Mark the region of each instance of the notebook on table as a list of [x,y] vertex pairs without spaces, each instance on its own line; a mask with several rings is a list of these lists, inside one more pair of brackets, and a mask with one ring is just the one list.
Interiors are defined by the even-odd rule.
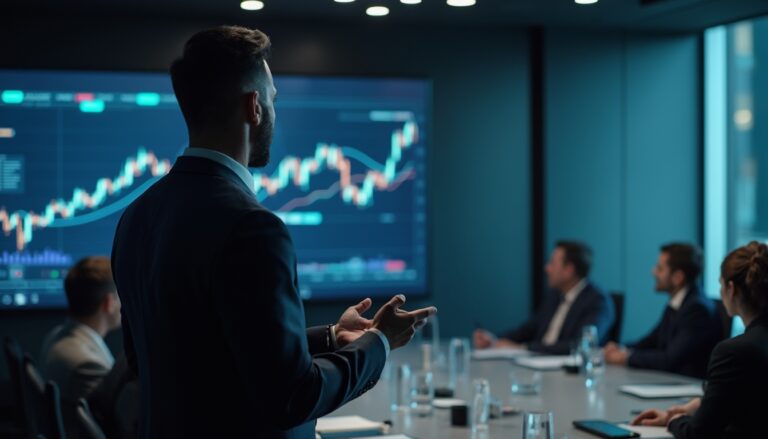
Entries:
[[317,419],[316,431],[317,435],[323,439],[356,438],[372,436],[380,436],[384,433],[388,426],[381,422],[377,422],[358,416],[330,416]]
[[671,383],[669,384],[646,384],[624,385],[619,388],[620,392],[643,399],[666,399],[688,397],[699,397],[703,395],[702,387],[700,384],[682,383]]

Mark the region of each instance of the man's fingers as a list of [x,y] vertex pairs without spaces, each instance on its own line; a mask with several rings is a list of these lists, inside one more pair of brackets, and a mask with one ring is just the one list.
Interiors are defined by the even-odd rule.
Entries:
[[406,299],[404,295],[400,294],[399,294],[397,295],[396,295],[389,301],[383,306],[392,308],[393,310],[397,310],[405,303]]
[[639,414],[631,423],[631,425],[640,425],[643,421],[648,419],[652,413],[652,411],[650,411],[646,410]]
[[425,319],[436,314],[437,312],[437,308],[433,306],[432,307],[428,307],[408,312],[407,314],[411,317],[415,319],[415,321],[420,321]]
[[366,298],[359,303],[353,307],[359,314],[363,314],[364,313],[369,309],[370,309],[372,305],[372,301],[370,298]]
[[415,329],[419,329],[427,324],[427,319],[423,319],[416,322],[413,326]]

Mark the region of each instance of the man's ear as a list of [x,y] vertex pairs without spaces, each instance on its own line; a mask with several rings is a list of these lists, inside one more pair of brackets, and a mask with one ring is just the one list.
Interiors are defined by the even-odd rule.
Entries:
[[257,91],[247,92],[244,96],[245,116],[247,122],[256,126],[260,125],[263,115],[263,110],[260,104],[259,99],[259,92]]
[[675,270],[672,274],[672,280],[675,285],[684,285],[686,282],[685,275],[683,271],[678,269],[679,270]]
[[101,311],[102,311],[107,314],[111,313],[113,305],[114,300],[111,294],[105,294],[102,300],[100,305]]

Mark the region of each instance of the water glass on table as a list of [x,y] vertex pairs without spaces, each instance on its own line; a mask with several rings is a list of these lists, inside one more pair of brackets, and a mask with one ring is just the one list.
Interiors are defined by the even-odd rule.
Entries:
[[449,346],[449,356],[448,360],[449,372],[449,385],[452,389],[456,388],[457,381],[468,378],[471,353],[470,342],[468,338],[463,338],[455,337],[450,339]]
[[410,407],[412,413],[418,416],[427,416],[431,415],[433,411],[434,391],[433,373],[428,370],[413,373],[411,377],[411,402]]
[[542,376],[540,372],[519,367],[516,367],[510,373],[510,389],[513,396],[530,396],[537,395],[541,392],[542,380]]
[[411,396],[411,368],[406,364],[401,364],[394,368],[391,373],[390,380],[390,407],[392,411],[397,411],[406,412],[410,410]]
[[488,423],[490,415],[490,404],[491,402],[490,387],[488,380],[484,379],[477,379],[473,381],[474,392],[472,410],[472,432],[483,432],[488,430]]
[[554,439],[554,422],[552,412],[524,412],[523,431],[522,439]]

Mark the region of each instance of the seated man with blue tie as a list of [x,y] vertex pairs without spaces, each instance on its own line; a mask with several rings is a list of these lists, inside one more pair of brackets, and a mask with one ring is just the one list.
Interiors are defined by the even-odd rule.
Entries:
[[668,293],[669,300],[661,320],[652,331],[640,340],[630,345],[628,349],[611,342],[605,347],[605,357],[608,364],[625,365],[635,368],[660,370],[700,378],[705,376],[710,355],[714,347],[722,338],[720,322],[713,302],[706,297],[697,284],[697,280],[702,270],[702,255],[700,249],[693,245],[682,243],[671,243],[661,247],[657,263],[652,271],[656,281],[655,291]]
[[614,310],[609,297],[588,280],[592,259],[591,249],[583,243],[572,241],[559,241],[556,245],[545,268],[550,289],[543,305],[533,317],[521,326],[504,334],[498,339],[490,332],[480,329],[474,332],[474,344],[476,348],[501,347],[523,348],[536,352],[556,354],[569,354],[572,344],[580,339],[583,326],[595,325],[601,342],[605,342],[614,320]]

